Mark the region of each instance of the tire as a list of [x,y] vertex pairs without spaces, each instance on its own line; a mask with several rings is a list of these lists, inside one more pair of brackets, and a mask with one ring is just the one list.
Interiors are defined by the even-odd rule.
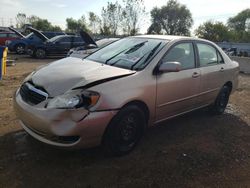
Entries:
[[211,107],[211,112],[216,115],[220,115],[224,113],[225,110],[229,100],[229,98],[231,91],[230,87],[229,87],[225,85],[224,85],[221,90],[216,99],[214,103]]
[[126,154],[133,150],[136,145],[141,138],[143,134],[144,129],[146,126],[146,120],[144,112],[138,107],[134,105],[130,105],[125,107],[113,118],[106,131],[104,137],[104,143],[103,141],[105,152],[106,152],[110,155],[117,156],[121,156]]
[[40,48],[39,48],[35,50],[35,54],[34,52],[36,58],[43,59],[46,57],[46,51],[44,49]]
[[25,45],[23,44],[17,44],[15,47],[15,52],[20,55],[25,53]]

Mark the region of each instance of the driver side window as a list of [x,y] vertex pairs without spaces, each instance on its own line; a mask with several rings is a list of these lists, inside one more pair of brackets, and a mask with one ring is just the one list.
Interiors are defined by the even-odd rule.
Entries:
[[162,62],[178,62],[181,64],[181,68],[182,70],[195,68],[195,59],[193,45],[191,42],[188,42],[184,43],[178,44],[169,50],[167,54],[163,57]]

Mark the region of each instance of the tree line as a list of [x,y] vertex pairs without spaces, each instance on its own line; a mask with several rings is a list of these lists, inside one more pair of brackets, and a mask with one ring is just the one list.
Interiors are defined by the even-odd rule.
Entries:
[[[110,36],[125,35],[133,35],[138,34],[140,28],[145,22],[145,18],[148,13],[145,12],[144,0],[123,0],[122,3],[117,2],[107,2],[106,6],[102,7],[100,16],[93,12],[88,12],[87,17],[83,14],[79,19],[69,18],[66,19],[66,32],[77,32],[82,29],[93,34],[98,34]],[[155,7],[150,11],[151,23],[147,31],[148,34],[157,34],[180,35],[190,36],[193,23],[192,13],[190,11],[187,7],[176,0],[169,0],[163,7]],[[250,42],[250,9],[245,9],[233,17],[229,18],[226,24],[219,22],[209,20],[199,26],[194,32],[196,36],[216,42],[228,41],[231,42]],[[26,23],[31,24],[34,28],[45,31],[47,30],[54,31],[63,31],[60,27],[52,24],[46,19],[40,18],[34,15],[28,16],[23,13],[18,13],[16,19],[17,27],[22,28]]]

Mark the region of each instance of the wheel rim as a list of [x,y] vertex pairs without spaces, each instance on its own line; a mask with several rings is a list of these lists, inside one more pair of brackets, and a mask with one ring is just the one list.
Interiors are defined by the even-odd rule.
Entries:
[[42,58],[45,56],[45,51],[43,50],[37,50],[36,55],[37,57]]
[[20,53],[24,53],[24,47],[22,45],[18,45],[16,49],[17,53],[22,54]]
[[120,131],[120,136],[119,143],[120,149],[125,151],[131,148],[136,144],[138,137],[138,131],[139,125],[138,118],[134,115],[136,114],[131,113],[123,118],[121,122]]

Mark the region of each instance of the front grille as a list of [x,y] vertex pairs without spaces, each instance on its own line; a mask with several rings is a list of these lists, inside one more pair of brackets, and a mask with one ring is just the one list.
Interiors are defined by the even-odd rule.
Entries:
[[23,84],[20,89],[20,94],[23,100],[28,103],[32,105],[35,105],[40,103],[48,98],[48,94],[44,91],[40,90],[42,89],[37,88],[30,84],[30,83],[27,82]]

